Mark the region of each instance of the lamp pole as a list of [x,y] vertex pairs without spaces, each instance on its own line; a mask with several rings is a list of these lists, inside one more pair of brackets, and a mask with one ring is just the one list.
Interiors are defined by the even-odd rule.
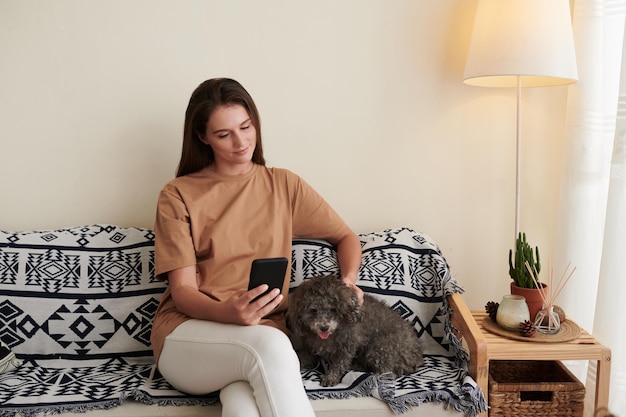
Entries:
[[521,159],[521,103],[522,87],[521,76],[517,75],[517,108],[516,141],[516,177],[515,222],[515,230],[514,243],[513,247],[515,247],[520,228],[520,193],[521,185],[520,187]]

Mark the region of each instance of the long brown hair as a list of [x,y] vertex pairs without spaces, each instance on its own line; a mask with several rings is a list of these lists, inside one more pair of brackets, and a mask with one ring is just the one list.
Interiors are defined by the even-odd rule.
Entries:
[[224,105],[237,104],[241,105],[246,109],[257,132],[257,140],[255,150],[251,159],[255,164],[265,165],[262,147],[260,117],[254,101],[250,95],[240,83],[232,79],[224,78],[213,78],[205,81],[198,86],[192,94],[186,112],[185,117],[182,152],[176,175],[178,177],[199,171],[214,161],[214,154],[212,148],[201,141],[200,137],[205,133],[207,123],[213,111],[218,107]]

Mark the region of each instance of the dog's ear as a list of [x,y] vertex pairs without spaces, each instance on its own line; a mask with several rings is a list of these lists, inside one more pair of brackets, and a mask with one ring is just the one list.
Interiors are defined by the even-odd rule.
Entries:
[[351,311],[351,318],[350,322],[357,323],[355,322],[360,322],[362,319],[361,309],[361,305],[359,303],[358,297],[356,293],[350,289],[347,290],[351,293],[350,297]]
[[300,318],[301,316],[300,312],[301,296],[302,291],[299,292],[297,288],[289,295],[288,304],[286,315],[287,325],[291,332],[297,335],[301,335],[301,322]]

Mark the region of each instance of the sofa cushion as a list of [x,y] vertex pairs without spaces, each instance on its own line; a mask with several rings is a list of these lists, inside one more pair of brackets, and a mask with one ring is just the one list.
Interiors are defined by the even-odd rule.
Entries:
[[[430,237],[407,228],[401,228],[359,235],[362,244],[363,260],[359,271],[357,285],[364,291],[383,301],[414,326],[423,346],[424,354],[430,356],[439,355],[464,361],[468,358],[451,332],[446,297],[453,293],[462,293],[463,289],[452,276],[448,265],[439,248]],[[295,239],[292,253],[293,261],[290,287],[295,289],[303,280],[320,275],[339,275],[339,268],[336,251],[328,242],[319,240]]]
[[218,401],[217,395],[203,396],[190,396],[175,390],[155,370],[150,340],[152,320],[166,284],[154,279],[154,235],[151,229],[126,228],[110,225],[95,225],[60,230],[27,232],[0,232],[0,336],[24,362],[22,366],[0,376],[0,417],[13,416],[17,413],[29,417],[44,412],[81,411],[114,407],[130,397],[148,404],[211,405]]
[[138,356],[151,356],[150,333],[152,320],[165,284],[154,279],[153,231],[148,229],[122,228],[106,224],[86,227],[27,233],[0,232],[0,338],[22,357],[81,359]]
[[[449,267],[437,244],[428,235],[406,228],[402,228],[360,235],[363,257],[357,284],[363,291],[380,299],[413,325],[422,342],[425,364],[416,373],[393,380],[380,376],[353,371],[346,374],[339,385],[325,388],[320,385],[323,363],[316,368],[303,372],[303,379],[310,398],[342,398],[361,395],[371,395],[384,401],[396,412],[404,412],[411,406],[434,400],[440,401],[460,412],[474,415],[484,409],[484,399],[479,389],[467,372],[468,356],[458,339],[453,335],[447,295],[464,292],[452,275]],[[291,283],[293,289],[303,280],[320,275],[339,275],[339,269],[336,252],[332,245],[325,241],[301,239],[294,241]]]

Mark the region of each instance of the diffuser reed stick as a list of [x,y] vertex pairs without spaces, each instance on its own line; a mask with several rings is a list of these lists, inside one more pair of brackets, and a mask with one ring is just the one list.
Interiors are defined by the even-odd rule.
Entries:
[[[535,324],[540,332],[542,327],[548,329],[544,332],[551,333],[557,332],[560,325],[558,318],[553,312],[554,303],[573,275],[577,267],[575,267],[568,273],[572,262],[570,262],[561,275],[555,287],[554,284],[553,269],[550,264],[547,291],[545,288],[539,292],[544,305],[543,310],[547,311],[547,317],[544,315],[540,316],[539,313]],[[526,267],[531,276],[536,287],[541,288],[538,279],[538,273],[536,269],[531,268],[530,264],[526,262]],[[548,320],[547,326],[543,323],[546,317]]]

